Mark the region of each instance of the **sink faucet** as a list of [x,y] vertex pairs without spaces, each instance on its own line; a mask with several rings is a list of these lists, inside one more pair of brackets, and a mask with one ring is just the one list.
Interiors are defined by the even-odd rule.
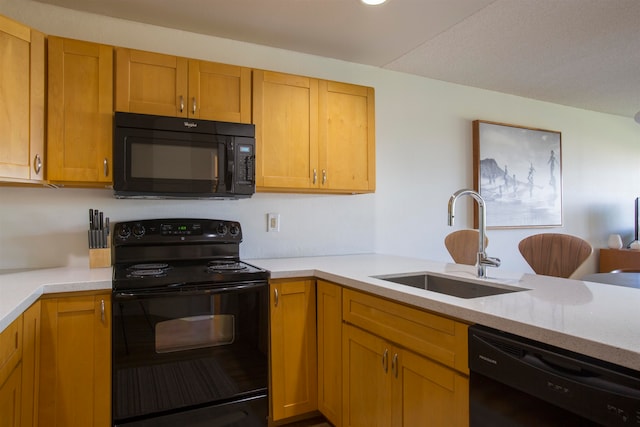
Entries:
[[477,277],[482,278],[486,278],[486,266],[499,267],[501,263],[500,259],[487,256],[485,250],[486,218],[485,201],[478,192],[468,189],[461,189],[454,193],[449,200],[448,207],[448,225],[453,227],[454,219],[455,203],[459,197],[467,195],[472,197],[477,202],[479,210],[479,237],[477,258],[476,263],[477,273]]

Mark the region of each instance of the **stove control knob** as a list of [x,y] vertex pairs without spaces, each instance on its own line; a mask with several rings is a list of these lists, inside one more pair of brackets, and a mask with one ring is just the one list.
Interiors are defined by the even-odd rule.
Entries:
[[138,238],[144,236],[145,232],[146,231],[144,226],[140,224],[135,224],[133,227],[132,231],[134,236]]
[[230,234],[235,237],[236,236],[240,233],[240,229],[238,225],[236,224],[232,224],[230,228]]
[[126,224],[124,224],[118,228],[117,237],[124,240],[131,236],[131,228]]
[[217,228],[217,232],[220,236],[224,236],[227,232],[228,230],[227,226],[223,223],[220,223]]

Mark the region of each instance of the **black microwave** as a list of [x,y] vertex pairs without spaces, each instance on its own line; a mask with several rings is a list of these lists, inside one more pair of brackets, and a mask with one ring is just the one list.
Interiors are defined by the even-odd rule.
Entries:
[[251,197],[255,190],[255,125],[119,112],[114,113],[113,167],[113,186],[115,198],[155,198],[234,199]]

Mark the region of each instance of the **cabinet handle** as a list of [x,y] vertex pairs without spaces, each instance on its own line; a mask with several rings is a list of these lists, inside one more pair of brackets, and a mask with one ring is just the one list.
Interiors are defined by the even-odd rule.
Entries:
[[313,184],[316,184],[317,180],[317,170],[315,169],[313,169]]
[[278,305],[279,298],[279,294],[277,288],[274,288],[274,304],[276,308]]
[[108,159],[106,158],[104,158],[103,164],[104,172],[104,176],[107,177],[109,172],[108,163]]
[[326,184],[327,178],[327,173],[325,169],[323,169],[322,172],[322,183],[323,185]]
[[39,174],[41,170],[42,166],[42,162],[39,154],[36,154],[34,158],[34,170],[36,174]]
[[184,109],[184,99],[182,95],[180,97],[180,113],[182,113]]
[[196,112],[197,103],[196,105],[196,99],[197,98],[193,97],[192,104],[192,113],[195,114]]
[[104,324],[106,319],[105,310],[105,302],[103,298],[101,301],[100,311],[101,309],[101,320]]
[[386,374],[388,371],[388,349],[385,349],[385,350],[382,357],[382,363],[384,371]]
[[395,353],[392,360],[392,371],[394,374],[395,378],[398,378],[398,355],[399,354]]

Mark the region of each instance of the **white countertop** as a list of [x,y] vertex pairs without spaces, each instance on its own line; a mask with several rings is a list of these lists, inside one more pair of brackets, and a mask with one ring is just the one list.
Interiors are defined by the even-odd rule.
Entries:
[[112,268],[102,268],[92,269],[86,268],[54,268],[30,270],[0,270],[0,333],[43,294],[65,292],[111,289]]
[[[338,256],[245,260],[252,264],[270,270],[272,278],[316,277],[406,303],[472,323],[478,323],[581,353],[640,371],[640,289],[527,274],[511,273],[499,268],[487,268],[489,282],[529,289],[525,291],[472,299],[459,298],[376,279],[370,276],[427,271],[476,281],[474,267],[403,257],[375,254]],[[111,289],[111,269],[57,268],[15,272],[0,272],[0,332],[44,293],[51,293]]]

